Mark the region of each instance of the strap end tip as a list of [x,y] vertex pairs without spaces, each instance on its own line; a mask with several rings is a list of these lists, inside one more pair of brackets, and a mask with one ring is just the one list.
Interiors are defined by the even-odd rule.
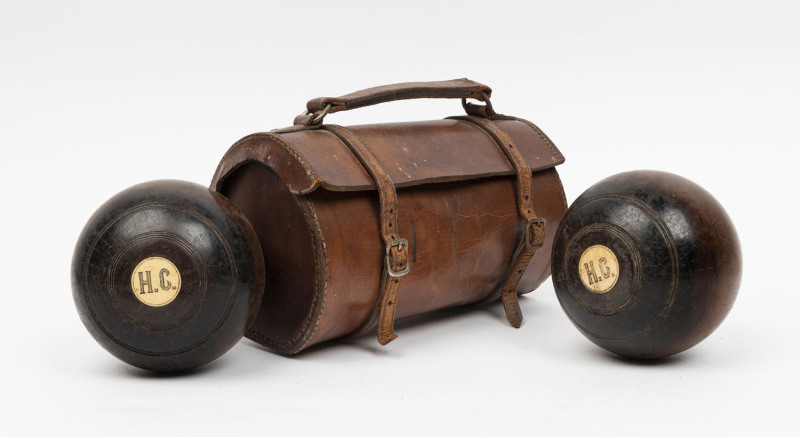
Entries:
[[399,337],[396,334],[392,333],[387,335],[386,334],[378,336],[378,342],[382,345],[384,346],[388,344],[394,340]]

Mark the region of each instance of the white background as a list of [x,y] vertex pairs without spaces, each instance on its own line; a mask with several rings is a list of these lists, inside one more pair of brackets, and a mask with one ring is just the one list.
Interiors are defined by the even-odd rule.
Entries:
[[[800,9],[795,1],[461,2],[219,2],[1,1],[0,6],[0,133],[2,200],[0,219],[0,346],[0,435],[82,432],[88,435],[154,435],[172,433],[199,435],[373,435],[377,434],[568,435],[797,435],[799,261],[797,254],[798,112],[800,67]],[[519,331],[507,326],[500,306],[453,310],[398,325],[400,338],[384,349],[370,336],[346,343],[331,343],[288,359],[243,340],[221,359],[199,371],[179,377],[159,377],[120,363],[96,344],[83,327],[72,304],[69,275],[73,247],[86,220],[108,197],[138,182],[169,177],[207,184],[228,145],[246,134],[287,126],[309,98],[342,94],[379,84],[467,77],[493,86],[495,109],[535,121],[554,141],[568,159],[559,169],[570,202],[594,182],[622,170],[655,169],[681,174],[707,188],[726,208],[741,235],[745,266],[739,299],[725,323],[703,343],[684,354],[652,364],[617,359],[586,341],[561,312],[550,281],[521,301],[526,320]],[[329,117],[339,124],[435,119],[462,112],[457,101],[397,102]]]

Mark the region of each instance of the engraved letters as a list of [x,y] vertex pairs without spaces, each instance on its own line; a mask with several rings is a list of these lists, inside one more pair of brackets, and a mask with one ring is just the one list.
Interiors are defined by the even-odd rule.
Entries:
[[[600,267],[602,276],[606,279],[607,279],[613,275],[610,268],[606,265],[608,260],[604,257],[600,257],[598,261],[598,263]],[[163,284],[162,282],[162,286],[163,288]]]
[[171,289],[170,288],[172,284],[165,278],[169,275],[169,270],[165,268],[162,268],[159,274],[160,280],[160,286],[165,290]]
[[[145,290],[147,289],[147,293],[153,293],[154,291],[152,287],[151,273],[149,270],[142,272],[138,272],[139,281],[140,285],[140,294],[145,294]],[[144,279],[145,273],[147,279]],[[157,292],[157,288],[155,291]]]
[[179,270],[170,260],[156,256],[144,259],[135,267],[131,275],[131,288],[135,297],[144,304],[153,307],[158,307],[166,305],[173,301],[177,296],[181,288],[181,276]]
[[586,271],[586,277],[590,285],[600,281],[601,279],[598,278],[594,271],[593,261],[589,261],[588,263],[584,263],[585,273]]

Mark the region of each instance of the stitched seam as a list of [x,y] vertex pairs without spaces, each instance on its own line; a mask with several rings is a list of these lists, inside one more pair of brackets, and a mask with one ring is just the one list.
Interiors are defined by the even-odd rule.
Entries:
[[[312,313],[317,315],[311,330],[305,337],[305,341],[299,346],[298,351],[304,349],[315,335],[322,317],[327,300],[328,279],[327,268],[327,262],[325,266],[324,283],[320,289],[322,274],[320,260],[328,260],[326,255],[327,251],[325,242],[322,236],[320,227],[315,213],[313,216],[307,216],[307,222],[311,225],[314,230],[314,234],[315,246],[319,245],[322,249],[323,253],[315,257],[316,286],[314,302],[312,305]],[[316,308],[318,299],[321,294],[322,299],[318,309]],[[313,204],[307,199],[309,203],[309,210],[313,212]]]
[[[320,290],[320,272],[319,257],[315,256],[315,271],[316,275],[315,292],[311,304],[311,309],[307,317],[304,327],[292,338],[285,342],[279,342],[255,331],[248,329],[246,335],[262,343],[288,353],[294,349],[301,350],[310,340],[319,324],[326,299],[323,295],[322,304],[317,312]],[[236,148],[250,149],[249,156],[220,176],[214,185],[218,185],[237,169],[247,162],[257,162],[262,165],[273,168],[261,159],[264,155],[259,153],[255,147],[246,143],[254,139],[266,139],[273,140],[288,150],[301,165],[309,176],[317,180],[312,171],[305,161],[281,136],[271,133],[259,133],[249,135],[234,143],[224,157],[223,162]],[[314,248],[318,246],[317,241],[321,241],[321,245],[324,249],[324,242],[319,234],[319,230],[316,220],[311,220],[306,209],[301,207],[308,226],[313,230],[312,241]],[[315,313],[318,315],[313,326],[308,322]],[[297,349],[296,345],[304,336],[306,341]],[[313,328],[311,334],[307,334],[309,327]],[[325,287],[322,292],[327,289],[327,276],[325,282]],[[302,195],[291,193],[295,196]]]
[[[305,323],[297,335],[285,342],[279,342],[265,335],[252,330],[247,333],[258,338],[261,342],[287,353],[295,353],[305,348],[308,343],[315,333],[321,319],[327,296],[327,273],[325,276],[324,288],[320,288],[321,281],[320,256],[315,256],[315,271],[316,277],[314,298],[312,300],[309,313],[305,319]],[[320,232],[317,221],[311,219],[306,208],[302,208],[307,225],[314,230],[312,237],[315,247],[320,243],[324,250],[325,244]],[[309,322],[314,314],[318,315],[312,326]],[[299,346],[296,344],[303,339],[306,340]],[[322,297],[321,306],[319,303],[319,297],[322,293]]]
[[298,160],[305,170],[308,175],[316,178],[311,168],[307,164],[303,157],[281,136],[277,134],[271,133],[264,134],[256,134],[257,137],[270,138],[274,139],[282,145]]
[[510,116],[506,116],[506,120],[512,120],[521,122],[527,125],[534,130],[537,134],[545,143],[549,147],[553,159],[556,160],[563,158],[563,156],[555,147],[550,140],[544,133],[540,128],[533,123],[527,120],[521,118]]
[[[263,153],[258,153],[257,149],[252,145],[245,143],[253,139],[266,139],[273,140],[281,145],[300,163],[306,174],[314,180],[308,192],[312,191],[319,183],[319,179],[308,165],[303,157],[286,142],[284,138],[274,133],[258,133],[249,135],[239,140],[232,145],[223,157],[221,162],[225,162],[239,148],[246,150],[251,150],[244,159],[238,162],[221,174],[215,176],[212,182],[215,191],[229,176],[233,172],[246,163],[252,161],[257,161],[273,169],[273,167],[258,159],[263,158]],[[220,169],[218,168],[218,174]]]

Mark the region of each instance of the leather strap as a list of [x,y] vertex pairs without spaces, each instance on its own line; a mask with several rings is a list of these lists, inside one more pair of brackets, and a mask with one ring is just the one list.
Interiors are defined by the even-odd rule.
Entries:
[[338,125],[324,125],[320,128],[326,130],[337,136],[353,152],[375,181],[378,192],[380,205],[380,232],[385,245],[385,260],[380,288],[375,308],[367,320],[353,335],[359,335],[369,330],[374,326],[377,318],[377,337],[380,344],[385,345],[397,338],[394,329],[394,321],[401,277],[408,273],[410,269],[409,248],[408,241],[399,237],[397,220],[398,214],[398,202],[396,190],[392,181],[375,156],[354,133]]
[[520,215],[526,224],[524,231],[512,257],[509,267],[499,288],[489,295],[485,300],[495,300],[500,294],[507,317],[512,326],[519,329],[523,318],[517,295],[517,286],[536,250],[543,245],[545,233],[545,222],[544,218],[537,217],[533,207],[531,195],[532,179],[531,169],[513,143],[509,135],[494,124],[490,119],[473,116],[457,116],[448,118],[467,121],[481,128],[493,138],[512,164],[516,172],[517,184],[517,202]]
[[362,90],[339,97],[322,97],[310,100],[306,105],[307,111],[294,119],[294,124],[308,126],[320,123],[323,117],[328,114],[398,100],[426,98],[460,98],[467,112],[471,114],[475,111],[479,111],[484,107],[466,103],[466,99],[473,99],[489,103],[489,99],[492,91],[490,87],[468,79],[464,78],[444,81],[418,82],[411,82],[380,86]]

